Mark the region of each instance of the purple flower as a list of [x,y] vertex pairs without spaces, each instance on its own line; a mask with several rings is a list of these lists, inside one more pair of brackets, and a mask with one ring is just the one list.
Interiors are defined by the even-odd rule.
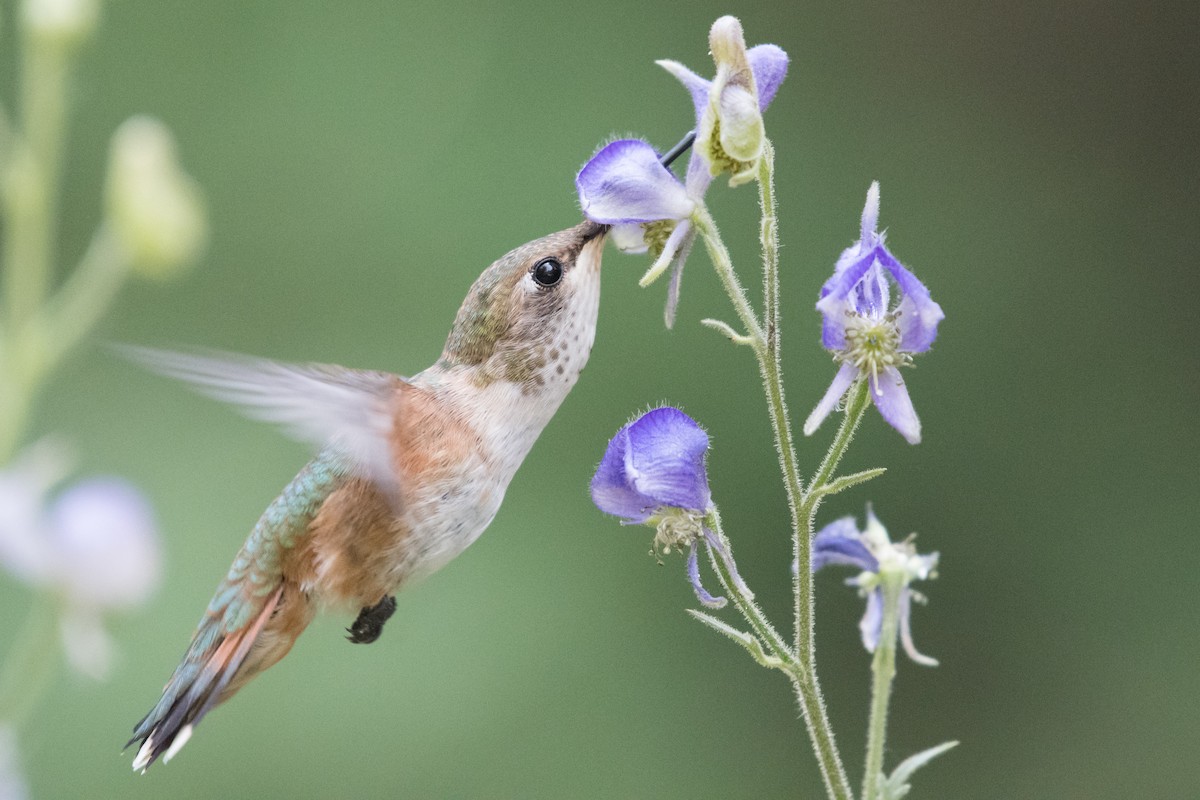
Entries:
[[84,480],[70,487],[48,504],[47,493],[66,471],[66,459],[57,448],[44,442],[34,446],[6,470],[0,471],[0,566],[30,585],[56,594],[62,601],[60,624],[64,649],[71,666],[90,677],[102,679],[110,669],[114,647],[103,625],[104,613],[128,609],[145,602],[156,588],[161,569],[158,537],[151,509],[139,491],[126,482],[112,478]]
[[592,501],[604,512],[620,517],[628,524],[640,524],[670,508],[702,515],[709,509],[711,501],[704,461],[709,442],[707,434],[687,414],[673,407],[662,407],[650,411],[623,427],[610,442],[591,484]]
[[601,511],[621,518],[624,524],[646,524],[656,528],[654,553],[688,549],[687,574],[700,603],[719,609],[726,601],[707,592],[700,582],[697,545],[701,543],[721,557],[741,589],[745,589],[724,543],[707,526],[703,520],[713,509],[705,466],[705,457],[709,442],[707,434],[687,414],[673,407],[663,407],[649,411],[621,428],[611,441],[591,483],[592,500]]
[[720,143],[729,137],[728,147],[740,155],[752,157],[753,162],[734,175],[752,174],[762,146],[761,112],[769,105],[787,73],[787,54],[775,45],[760,45],[745,51],[740,25],[730,16],[714,23],[712,36],[718,75],[710,82],[675,61],[657,62],[678,78],[690,93],[695,109],[697,137],[689,162],[686,180],[682,185],[660,161],[658,153],[646,141],[630,139],[615,141],[604,147],[582,168],[575,181],[583,213],[594,221],[613,226],[611,237],[621,251],[635,253],[651,251],[657,259],[640,283],[645,287],[671,268],[672,274],[665,314],[666,327],[672,327],[678,300],[682,269],[696,238],[691,216],[705,194],[715,174],[732,164],[725,155],[714,161],[714,152],[725,153]]
[[[945,316],[940,306],[932,300],[926,287],[890,253],[885,244],[885,235],[877,231],[879,208],[879,183],[870,186],[862,216],[861,239],[841,253],[833,275],[823,286],[816,306],[823,316],[822,343],[842,365],[826,393],[805,422],[804,433],[811,436],[856,380],[865,379],[870,383],[872,401],[883,417],[913,445],[921,441],[920,423],[898,368],[911,364],[913,354],[928,352],[936,336],[938,324]],[[891,301],[893,289],[899,294],[896,302]]]
[[900,580],[902,584],[899,605],[899,635],[904,649],[912,660],[923,665],[936,666],[937,661],[918,652],[912,641],[910,616],[912,599],[925,599],[909,587],[912,580],[934,578],[939,553],[923,555],[917,553],[911,539],[896,543],[891,542],[887,532],[868,505],[866,527],[860,532],[853,517],[841,518],[825,526],[813,539],[811,568],[814,572],[827,565],[851,566],[862,570],[859,575],[848,580],[848,584],[858,587],[868,604],[860,625],[863,643],[868,652],[874,652],[878,645],[882,631],[884,603],[882,583],[885,579]]

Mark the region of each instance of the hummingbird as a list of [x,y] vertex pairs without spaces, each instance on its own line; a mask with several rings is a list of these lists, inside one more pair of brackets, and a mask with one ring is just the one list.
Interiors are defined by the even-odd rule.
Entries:
[[132,768],[142,773],[160,757],[166,762],[182,748],[205,715],[286,655],[319,610],[356,614],[347,636],[354,644],[375,642],[396,607],[395,592],[405,585],[444,566],[478,538],[494,518],[514,474],[579,377],[593,345],[598,313],[602,250],[609,227],[586,221],[516,248],[483,270],[461,305],[438,361],[411,377],[318,364],[296,365],[226,354],[184,354],[144,348],[125,348],[128,355],[156,372],[191,383],[203,393],[238,406],[251,417],[281,424],[295,437],[316,445],[317,453],[266,508],[207,606],[182,660],[167,683],[159,701],[135,727],[127,746],[140,743]]

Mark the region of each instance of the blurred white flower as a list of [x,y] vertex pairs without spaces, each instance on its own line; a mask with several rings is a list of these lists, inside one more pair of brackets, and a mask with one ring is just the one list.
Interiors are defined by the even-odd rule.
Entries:
[[47,503],[47,491],[63,476],[67,459],[60,448],[42,441],[21,456],[11,467],[0,472],[0,565],[22,581],[57,595],[61,601],[60,626],[64,650],[72,667],[91,678],[104,679],[111,668],[114,647],[103,625],[104,613],[129,609],[146,601],[157,586],[161,568],[161,556],[156,528],[149,505],[138,490],[126,482],[115,478],[89,479],[70,487],[51,503]]
[[29,795],[27,786],[18,768],[18,756],[15,733],[7,726],[0,725],[0,800],[27,800]]

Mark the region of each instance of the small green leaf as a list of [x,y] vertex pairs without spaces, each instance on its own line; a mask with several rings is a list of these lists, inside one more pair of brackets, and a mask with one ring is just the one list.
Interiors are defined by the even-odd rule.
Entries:
[[911,756],[899,764],[893,772],[881,785],[880,789],[879,800],[899,800],[907,795],[912,787],[908,782],[914,772],[928,763],[934,758],[957,745],[958,741],[949,741]]
[[838,477],[817,489],[816,493],[820,495],[830,495],[838,493],[852,487],[866,482],[882,475],[886,472],[886,468],[876,468]]
[[759,664],[765,667],[775,669],[782,669],[784,665],[783,661],[777,657],[767,654],[760,640],[756,637],[746,632],[737,629],[710,615],[693,609],[687,609],[688,613],[699,621],[734,641],[744,647]]

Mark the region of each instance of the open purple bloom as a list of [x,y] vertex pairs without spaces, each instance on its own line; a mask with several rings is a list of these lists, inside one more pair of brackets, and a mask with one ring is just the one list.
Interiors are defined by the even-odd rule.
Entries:
[[898,368],[911,364],[913,354],[928,352],[936,336],[938,324],[945,316],[940,306],[931,299],[928,289],[890,253],[885,244],[885,236],[877,230],[879,207],[879,184],[875,181],[870,187],[863,213],[860,239],[841,254],[832,277],[823,286],[816,306],[823,316],[822,343],[841,365],[829,389],[805,422],[804,433],[811,436],[856,380],[864,379],[870,382],[871,398],[883,417],[913,445],[921,441],[920,423]]
[[709,440],[702,428],[684,412],[672,407],[661,407],[648,412],[622,427],[610,442],[591,483],[592,500],[601,511],[621,518],[625,524],[647,524],[656,528],[654,552],[688,549],[687,574],[701,604],[716,608],[724,606],[726,601],[707,592],[699,580],[698,545],[702,544],[724,561],[740,587],[744,587],[726,547],[704,523],[704,518],[713,508],[704,464]]
[[845,517],[828,524],[813,537],[811,568],[814,572],[828,565],[850,566],[861,570],[859,575],[846,581],[850,585],[858,587],[868,604],[860,625],[863,644],[868,651],[873,653],[879,644],[883,623],[884,599],[881,584],[882,576],[902,581],[899,609],[899,635],[905,651],[913,661],[928,666],[936,666],[937,661],[918,652],[913,644],[911,630],[911,603],[914,596],[919,600],[924,599],[912,590],[909,585],[913,580],[933,578],[938,561],[938,553],[919,555],[910,540],[896,543],[891,542],[886,530],[868,506],[866,527],[860,532],[853,517]]
[[[706,80],[676,61],[657,62],[680,80],[693,99],[698,137],[690,158],[684,183],[659,162],[659,154],[646,141],[630,139],[615,141],[604,147],[582,168],[575,181],[583,213],[594,221],[613,226],[611,237],[621,251],[635,253],[651,251],[656,260],[641,282],[644,287],[671,268],[672,274],[665,313],[666,327],[673,326],[684,264],[694,243],[695,232],[691,217],[713,180],[714,166],[702,136],[719,128],[734,136],[729,147],[744,155],[749,152],[749,145],[738,146],[738,131],[757,124],[761,135],[761,113],[769,105],[786,75],[788,55],[775,45],[760,45],[745,51],[737,25],[737,43],[727,43],[728,17],[715,23],[713,32],[721,32],[724,46],[715,50],[718,74],[714,81]],[[722,106],[728,109],[724,129],[716,122]]]
[[674,508],[702,515],[708,511],[711,501],[704,461],[708,446],[708,435],[687,414],[673,407],[662,407],[650,411],[623,427],[610,442],[591,484],[592,499],[600,510],[621,518],[628,524],[641,524],[666,509]]

